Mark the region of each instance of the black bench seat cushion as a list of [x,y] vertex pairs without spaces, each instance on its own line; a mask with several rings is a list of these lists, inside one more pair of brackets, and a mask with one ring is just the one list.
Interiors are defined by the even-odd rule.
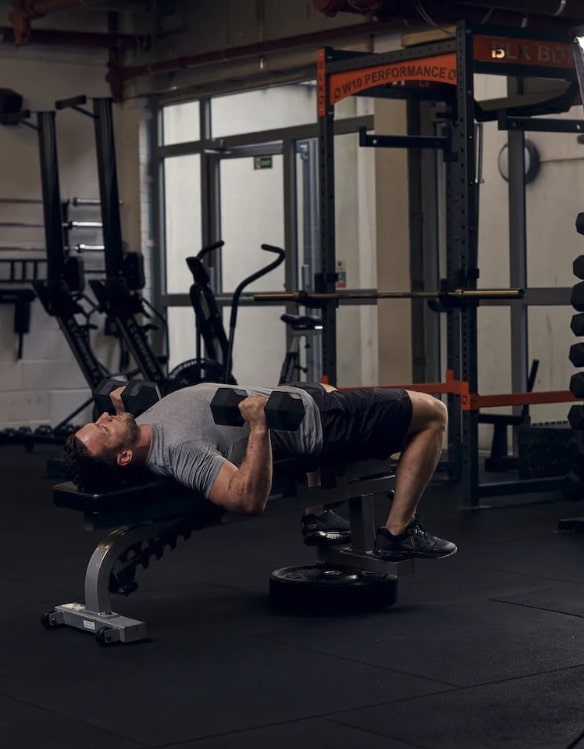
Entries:
[[[84,492],[79,490],[73,482],[65,482],[53,486],[53,501],[56,506],[95,514],[99,514],[124,510],[140,509],[143,513],[150,507],[159,507],[163,504],[183,513],[198,512],[211,504],[202,494],[183,486],[171,479],[161,478],[152,476],[139,483],[124,484],[106,492]],[[308,463],[295,460],[283,460],[274,462],[274,472],[272,490],[272,496],[293,496],[298,482],[310,471],[314,471],[319,466],[313,462]],[[382,474],[392,470],[389,462],[375,461],[375,462],[322,467],[323,479],[328,474],[335,476],[348,474],[350,478],[377,473]]]
[[194,504],[206,500],[203,496],[182,486],[175,481],[156,478],[135,484],[123,484],[106,492],[81,492],[73,482],[64,482],[53,487],[53,496],[54,504],[58,506],[88,512],[106,512],[122,508],[128,509],[137,506],[147,505],[154,501],[159,502],[165,498],[169,500],[178,499],[183,499]]

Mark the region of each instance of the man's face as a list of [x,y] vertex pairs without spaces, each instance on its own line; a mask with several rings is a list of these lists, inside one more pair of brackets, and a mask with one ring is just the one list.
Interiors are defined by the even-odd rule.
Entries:
[[[95,422],[87,424],[76,432],[76,437],[84,444],[91,455],[97,456],[106,451],[112,451],[117,454],[120,463],[120,457],[133,447],[138,437],[138,426],[132,414],[124,413],[113,416],[105,412]],[[126,459],[121,462],[131,462]]]

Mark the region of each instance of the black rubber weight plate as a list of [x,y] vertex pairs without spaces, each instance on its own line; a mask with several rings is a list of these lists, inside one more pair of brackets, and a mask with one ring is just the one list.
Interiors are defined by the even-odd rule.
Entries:
[[347,613],[376,610],[392,605],[397,599],[397,580],[378,573],[364,571],[346,570],[324,565],[305,565],[277,569],[270,576],[270,603],[276,610],[323,613],[332,612]]

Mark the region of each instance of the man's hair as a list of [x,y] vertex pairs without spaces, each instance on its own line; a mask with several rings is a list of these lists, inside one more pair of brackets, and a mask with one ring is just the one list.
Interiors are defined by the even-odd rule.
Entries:
[[122,483],[122,479],[125,475],[116,460],[116,451],[104,449],[97,455],[91,455],[84,443],[73,434],[67,438],[63,450],[63,460],[67,475],[81,491],[90,492],[106,491]]

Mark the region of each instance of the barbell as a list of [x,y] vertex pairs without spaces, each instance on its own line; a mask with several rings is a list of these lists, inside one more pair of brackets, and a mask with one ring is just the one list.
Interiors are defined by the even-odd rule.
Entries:
[[388,299],[418,299],[437,300],[446,306],[457,306],[469,302],[477,302],[489,300],[518,300],[524,297],[524,289],[517,288],[503,289],[474,289],[459,288],[436,291],[356,291],[314,292],[301,291],[285,292],[261,292],[254,294],[253,299],[257,302],[290,302],[309,307],[317,308],[325,306],[328,302],[345,300],[366,301]]

